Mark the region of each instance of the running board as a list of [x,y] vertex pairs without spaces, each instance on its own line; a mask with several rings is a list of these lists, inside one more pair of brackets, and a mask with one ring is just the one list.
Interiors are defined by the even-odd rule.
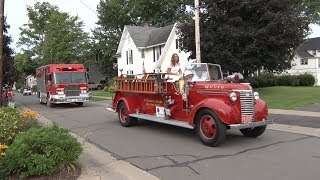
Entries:
[[194,129],[195,128],[187,123],[187,122],[175,120],[172,119],[166,120],[164,118],[151,115],[145,114],[129,114],[129,116],[141,119],[152,121],[160,123],[172,125],[186,128],[190,129]]

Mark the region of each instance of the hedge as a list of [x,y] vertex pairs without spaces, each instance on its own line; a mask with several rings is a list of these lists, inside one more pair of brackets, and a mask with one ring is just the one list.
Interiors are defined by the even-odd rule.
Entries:
[[314,76],[311,74],[309,74],[305,73],[307,74],[295,75],[284,75],[278,76],[271,74],[262,74],[262,75],[249,78],[249,81],[252,86],[252,87],[257,88],[269,87],[274,86],[312,86],[314,85],[316,80]]

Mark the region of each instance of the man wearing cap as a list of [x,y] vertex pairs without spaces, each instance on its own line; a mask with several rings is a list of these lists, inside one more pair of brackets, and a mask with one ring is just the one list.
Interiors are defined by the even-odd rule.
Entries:
[[193,76],[192,81],[206,81],[207,79],[207,78],[203,76],[203,72],[202,68],[197,68],[196,70],[196,74]]

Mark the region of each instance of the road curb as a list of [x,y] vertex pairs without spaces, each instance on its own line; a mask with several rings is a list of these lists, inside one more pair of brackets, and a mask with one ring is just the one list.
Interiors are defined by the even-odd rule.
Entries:
[[303,111],[291,110],[275,109],[270,109],[268,110],[269,114],[275,114],[288,115],[299,116],[316,117],[320,117],[320,112]]
[[[83,152],[80,157],[80,161],[83,167],[81,176],[77,179],[82,180],[86,180],[90,179],[95,180],[95,179],[100,180],[115,180],[119,179],[124,180],[158,180],[159,178],[147,172],[142,170],[131,164],[127,162],[122,160],[118,160],[109,153],[107,153],[85,139],[75,134],[76,133],[69,132],[72,136],[76,137],[79,142],[83,145]],[[53,124],[53,122],[38,113],[37,119],[40,124],[44,126],[48,126]],[[29,108],[21,104],[18,104],[19,109],[30,111],[34,111]]]
[[284,132],[300,134],[307,135],[311,136],[320,137],[320,128],[314,128],[298,126],[293,125],[279,124],[271,124],[267,126],[267,129],[279,131]]

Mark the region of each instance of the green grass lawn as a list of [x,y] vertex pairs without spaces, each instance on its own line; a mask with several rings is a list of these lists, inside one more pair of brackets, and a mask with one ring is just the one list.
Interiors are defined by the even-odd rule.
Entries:
[[115,94],[114,93],[106,92],[102,90],[98,90],[96,91],[91,91],[91,95],[94,96],[100,96],[107,97],[111,97]]
[[320,103],[320,87],[283,87],[279,86],[281,87],[274,87],[262,88],[254,89],[260,93],[260,98],[266,101],[270,109],[294,109],[300,107],[317,103]]

